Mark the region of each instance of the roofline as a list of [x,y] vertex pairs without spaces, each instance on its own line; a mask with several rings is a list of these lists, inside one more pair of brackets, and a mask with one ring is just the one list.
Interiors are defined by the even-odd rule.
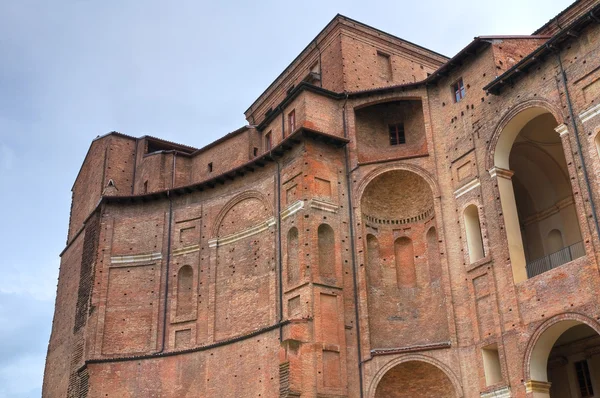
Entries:
[[301,92],[305,90],[339,100],[347,97],[351,98],[400,90],[412,89],[437,83],[441,79],[448,76],[449,71],[458,66],[468,57],[476,54],[484,46],[491,44],[490,41],[495,40],[544,39],[548,39],[552,36],[542,35],[488,35],[486,36],[477,36],[465,47],[425,79],[420,81],[357,91],[340,93],[328,90],[318,86],[313,85],[307,82],[302,82],[293,88],[290,92],[256,128],[259,131],[263,131],[270,122],[282,112],[285,106],[298,96]]
[[202,147],[196,150],[189,155],[195,156],[208,150],[227,140],[236,136],[248,130],[254,129],[254,127],[249,125],[245,125],[233,131]]
[[147,201],[170,197],[172,194],[179,195],[196,191],[203,191],[206,187],[213,188],[218,184],[224,184],[227,180],[232,180],[239,176],[243,176],[247,171],[253,171],[258,167],[264,167],[268,162],[273,161],[278,157],[280,157],[300,142],[302,138],[310,138],[323,141],[339,147],[345,146],[349,141],[348,139],[332,135],[316,130],[303,127],[300,127],[268,152],[249,161],[244,164],[203,181],[188,185],[170,188],[165,190],[135,195],[103,196],[98,205],[102,203],[120,202]]
[[538,60],[542,60],[559,45],[573,37],[570,34],[574,29],[583,28],[593,21],[600,24],[600,15],[594,15],[600,12],[600,3],[584,14],[583,14],[569,25],[555,34],[545,43],[529,54],[501,75],[497,77],[482,89],[493,94],[498,94],[506,83],[507,81],[514,82],[521,75],[528,70],[531,65],[537,63]]
[[443,58],[448,59],[450,58],[442,54],[389,33],[378,29],[364,23],[348,17],[342,14],[338,13],[334,17],[310,42],[284,69],[262,93],[257,98],[248,108],[244,113],[244,114],[251,110],[272,87],[275,86],[278,81],[290,68],[295,62],[299,60],[310,47],[317,42],[319,37],[340,19],[344,19],[345,20],[386,35],[395,39],[431,53]]
[[308,91],[326,96],[327,97],[335,99],[339,99],[344,98],[345,94],[332,91],[323,88],[306,82],[302,82],[294,87],[290,92],[273,110],[261,123],[256,126],[257,131],[263,131],[269,123],[283,111],[284,107],[297,97],[302,91]]
[[[563,16],[581,2],[579,1],[581,0],[576,0],[554,17],[546,22],[546,23],[532,33],[534,35],[538,34],[538,33],[551,25],[552,23],[557,22],[559,18]],[[559,29],[560,31],[560,25],[559,27],[558,25]]]
[[115,136],[124,138],[137,141],[138,138],[131,136],[116,131],[112,131],[102,135],[100,135],[94,138],[89,146],[85,156],[77,174],[71,187],[71,191],[73,191],[84,166],[87,160],[91,150],[94,143],[110,136]]

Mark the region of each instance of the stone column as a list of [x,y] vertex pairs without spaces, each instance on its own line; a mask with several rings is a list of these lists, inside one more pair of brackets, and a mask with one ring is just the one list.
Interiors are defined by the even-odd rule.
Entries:
[[492,178],[496,178],[499,192],[507,239],[514,281],[516,283],[520,282],[527,279],[526,262],[516,203],[512,181],[513,171],[498,167],[494,167],[489,171]]

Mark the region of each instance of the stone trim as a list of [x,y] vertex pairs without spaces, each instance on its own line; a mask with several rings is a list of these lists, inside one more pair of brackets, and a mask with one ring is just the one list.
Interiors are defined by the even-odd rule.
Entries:
[[284,220],[289,217],[296,213],[302,209],[304,208],[304,201],[300,200],[299,200],[295,202],[294,202],[283,211],[282,211],[280,215],[282,220]]
[[526,392],[529,393],[544,393],[548,394],[550,391],[551,383],[549,382],[545,382],[532,380],[528,380],[528,381],[524,383],[526,388]]
[[454,192],[456,198],[460,198],[459,197],[480,186],[481,184],[479,178],[475,178],[475,179],[465,185]]
[[111,264],[119,264],[137,262],[148,262],[162,259],[162,253],[159,252],[157,253],[133,255],[111,256]]
[[237,233],[222,237],[215,238],[208,241],[209,247],[217,247],[222,246],[233,243],[240,240],[257,234],[266,230],[277,223],[274,217],[271,218],[255,226]]
[[568,129],[568,128],[564,123],[559,125],[555,128],[554,129],[561,137],[569,132]]
[[514,172],[510,170],[501,168],[496,166],[493,166],[489,171],[491,178],[496,178],[494,177],[503,178],[511,181],[513,174],[514,176]]
[[595,106],[580,114],[579,117],[582,123],[584,123],[593,118],[596,116],[600,115],[600,104],[595,105]]
[[338,205],[319,200],[313,198],[310,202],[310,207],[316,209],[333,213],[337,213],[338,207]]
[[173,250],[171,254],[172,256],[176,256],[195,252],[199,251],[199,246],[197,243],[196,245],[188,246],[180,248]]
[[502,387],[480,394],[480,398],[510,398],[512,397],[511,392],[509,387]]

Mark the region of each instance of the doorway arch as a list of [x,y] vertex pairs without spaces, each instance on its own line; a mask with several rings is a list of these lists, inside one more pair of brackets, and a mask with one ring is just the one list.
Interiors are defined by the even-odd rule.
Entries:
[[[570,313],[556,316],[550,319],[540,326],[531,338],[525,356],[524,369],[526,390],[537,398],[559,398],[570,389],[575,390],[588,387],[587,385],[600,388],[600,339],[600,326],[592,319],[580,314]],[[581,369],[576,369],[576,365],[585,362],[586,374],[581,375],[581,381],[577,373]],[[596,368],[591,373],[587,363],[592,357],[592,352],[595,357]],[[555,385],[552,387],[551,373],[557,379]],[[557,365],[561,367],[557,373],[556,369]],[[580,353],[583,349],[585,354]]]

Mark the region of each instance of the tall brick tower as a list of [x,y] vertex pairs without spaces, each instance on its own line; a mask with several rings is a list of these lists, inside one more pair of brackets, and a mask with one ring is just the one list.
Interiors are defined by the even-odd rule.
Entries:
[[600,393],[599,222],[600,186],[600,2],[580,0],[529,36],[478,36],[451,59],[338,14],[246,111],[247,125],[200,149],[147,136],[137,138],[114,132],[93,140],[74,185],[67,245],[62,254],[54,320],[42,390],[45,397],[282,397],[342,398],[491,397],[593,397]]

